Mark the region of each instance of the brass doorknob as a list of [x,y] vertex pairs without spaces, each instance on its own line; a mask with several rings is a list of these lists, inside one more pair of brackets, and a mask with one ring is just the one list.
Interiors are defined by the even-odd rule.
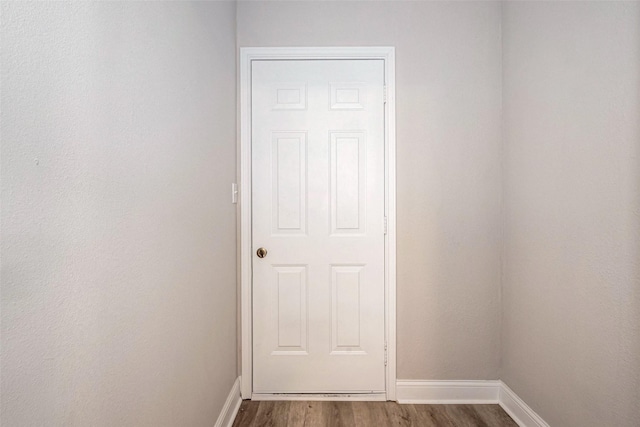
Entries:
[[264,248],[262,247],[257,250],[257,255],[259,258],[263,258],[266,257],[267,253],[267,250]]

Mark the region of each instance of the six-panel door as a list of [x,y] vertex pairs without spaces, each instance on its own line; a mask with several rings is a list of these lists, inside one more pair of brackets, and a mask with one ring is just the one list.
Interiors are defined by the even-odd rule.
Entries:
[[[252,67],[252,207],[253,279],[253,393],[308,393],[383,392],[385,388],[384,371],[384,107],[383,93],[384,69],[382,60],[302,60],[298,61],[254,61]],[[264,259],[254,255],[261,246],[268,251]]]

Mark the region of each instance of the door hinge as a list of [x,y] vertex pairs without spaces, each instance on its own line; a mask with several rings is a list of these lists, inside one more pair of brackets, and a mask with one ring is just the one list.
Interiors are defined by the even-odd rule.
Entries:
[[386,235],[388,232],[388,223],[386,215],[384,218],[384,234]]
[[387,355],[387,343],[385,343],[384,346],[384,364],[386,367],[388,362]]
[[238,200],[238,194],[239,192],[237,183],[232,183],[231,188],[231,192],[232,198],[231,196],[232,202],[233,204],[237,204]]
[[383,87],[383,103],[387,104],[387,87],[385,84]]

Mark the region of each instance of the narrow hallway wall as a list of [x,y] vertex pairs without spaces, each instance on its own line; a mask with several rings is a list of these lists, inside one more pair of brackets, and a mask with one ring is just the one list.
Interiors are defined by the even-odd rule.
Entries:
[[2,2],[1,98],[2,300],[2,426],[212,426],[236,377],[235,205],[230,204],[229,186],[235,175],[235,6],[233,2],[14,2]]
[[507,2],[503,13],[504,60],[505,198],[506,203],[504,296],[503,301],[503,365],[500,378],[552,426],[575,427],[634,427],[640,425],[640,237],[640,2]]

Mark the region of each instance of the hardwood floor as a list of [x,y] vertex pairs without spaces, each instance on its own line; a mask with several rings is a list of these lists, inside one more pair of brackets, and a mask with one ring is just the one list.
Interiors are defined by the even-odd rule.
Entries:
[[274,426],[335,427],[341,426],[352,427],[418,426],[435,427],[517,427],[517,425],[499,405],[400,405],[394,402],[296,401],[243,401],[232,427]]

